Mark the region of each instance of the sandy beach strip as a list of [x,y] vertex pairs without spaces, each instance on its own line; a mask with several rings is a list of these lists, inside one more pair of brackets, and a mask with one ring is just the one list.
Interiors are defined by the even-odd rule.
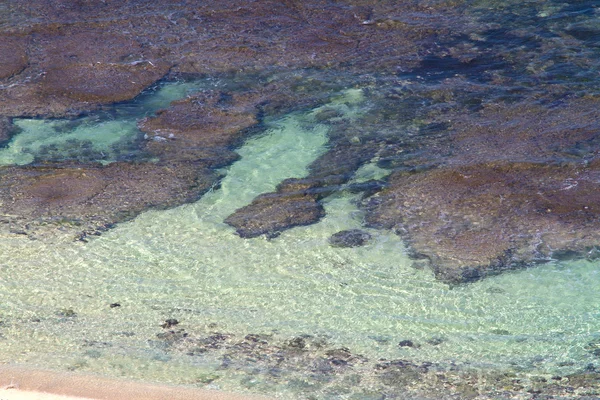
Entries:
[[31,369],[27,367],[0,365],[0,400],[267,400],[271,398],[260,396],[235,394],[212,390],[186,388],[174,386],[147,384],[123,380],[87,375]]

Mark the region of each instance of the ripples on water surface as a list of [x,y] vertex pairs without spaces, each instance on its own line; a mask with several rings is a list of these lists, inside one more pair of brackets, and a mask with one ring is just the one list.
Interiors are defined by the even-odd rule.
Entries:
[[[306,176],[307,166],[327,149],[328,125],[315,122],[313,109],[266,121],[264,132],[246,142],[238,151],[242,158],[225,170],[222,184],[195,203],[163,211],[149,211],[129,222],[123,223],[88,243],[47,244],[13,236],[2,238],[0,257],[0,361],[88,371],[183,384],[206,385],[237,390],[241,388],[283,394],[301,390],[290,379],[278,381],[251,360],[232,369],[223,368],[223,352],[195,354],[179,342],[166,340],[160,325],[169,318],[181,322],[172,328],[203,336],[222,334],[241,340],[248,334],[261,334],[278,344],[303,335],[322,339],[332,348],[344,347],[373,361],[382,358],[505,369],[546,375],[570,373],[597,361],[589,345],[600,341],[600,280],[597,261],[558,261],[452,288],[435,280],[429,270],[413,268],[399,237],[390,232],[369,230],[374,239],[364,247],[344,249],[329,246],[328,236],[343,229],[361,228],[363,214],[357,205],[358,195],[342,191],[324,200],[327,216],[317,224],[288,230],[275,238],[240,239],[222,220],[261,193],[270,192],[285,178]],[[490,63],[454,72],[452,58],[425,61],[422,70],[399,77],[412,83],[436,85],[459,72],[478,84],[489,85],[494,96],[521,96],[537,90],[536,80],[555,80],[577,92],[598,90],[600,15],[589,3],[523,5],[519,2],[480,2],[475,15],[495,25],[468,41],[501,53],[517,48],[528,58],[510,73],[519,76],[519,88],[494,87],[495,72],[506,68],[489,53]],[[128,104],[116,106],[109,118],[102,112],[69,128],[62,121],[16,120],[23,131],[0,154],[3,164],[25,164],[53,143],[60,149],[69,139],[90,140],[92,160],[109,162],[124,155],[111,154],[102,159],[115,141],[136,139],[135,120],[194,90],[202,90],[205,83],[167,86],[143,98],[143,106]],[[369,113],[370,105],[360,88],[339,93],[329,104],[349,121]],[[362,167],[354,176],[354,182],[385,177],[388,172],[372,163]],[[119,133],[106,142],[94,141],[92,129]],[[543,35],[562,46],[540,51]],[[588,47],[568,48],[572,36],[586,41]],[[324,398],[350,398],[333,390],[318,392]],[[521,37],[512,37],[518,24],[525,31],[534,26],[535,36],[523,31]],[[415,346],[397,346],[403,340],[410,340]],[[377,91],[376,85],[363,90]]]

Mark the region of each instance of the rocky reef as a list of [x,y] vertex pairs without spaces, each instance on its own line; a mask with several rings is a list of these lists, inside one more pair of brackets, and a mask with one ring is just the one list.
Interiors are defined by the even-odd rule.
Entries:
[[[175,103],[168,110],[139,122],[146,139],[138,140],[141,158],[105,166],[86,161],[84,156],[62,162],[39,157],[36,163],[22,167],[1,167],[0,199],[4,223],[10,232],[26,233],[32,237],[56,233],[78,237],[102,229],[151,207],[169,207],[196,199],[219,179],[212,169],[232,163],[237,157],[233,150],[255,129],[264,113],[277,114],[320,102],[332,91],[352,85],[351,70],[394,70],[399,64],[415,65],[417,47],[432,45],[438,32],[448,32],[448,22],[439,11],[459,15],[455,8],[436,3],[429,7],[409,3],[400,14],[393,1],[369,5],[347,2],[327,5],[321,2],[260,2],[250,6],[245,2],[233,0],[207,5],[150,1],[92,1],[84,4],[65,1],[42,1],[27,5],[9,1],[2,10],[3,22],[0,28],[0,54],[3,60],[0,70],[0,141],[7,141],[14,132],[9,117],[73,118],[116,103],[131,100],[159,80],[226,76],[234,83],[225,91],[204,94]],[[431,16],[440,23],[434,30],[430,19],[414,25],[404,22],[406,12]],[[324,72],[310,73],[310,69],[336,69],[335,74]],[[319,216],[313,212],[311,221]]]
[[275,236],[284,229],[316,222],[324,216],[322,199],[347,187],[357,169],[369,162],[391,171],[387,182],[353,187],[364,192],[367,225],[394,230],[404,237],[414,257],[430,260],[435,275],[450,284],[470,281],[493,273],[554,258],[572,256],[595,257],[597,243],[598,104],[597,7],[591,0],[568,4],[554,1],[539,3],[437,0],[425,1],[264,1],[253,3],[231,0],[208,5],[158,1],[91,1],[84,4],[62,1],[7,2],[0,31],[0,144],[18,134],[11,122],[15,117],[74,118],[94,112],[110,112],[113,104],[131,100],[160,80],[219,79],[228,83],[179,100],[158,113],[139,117],[135,156],[103,166],[83,156],[66,160],[38,157],[34,163],[19,167],[10,165],[0,168],[0,200],[4,230],[36,237],[67,233],[69,237],[84,237],[153,207],[169,207],[195,200],[219,181],[215,169],[237,160],[236,148],[249,136],[261,130],[264,117],[322,105],[346,88],[362,88],[365,98],[365,114],[351,120],[341,119],[338,109],[323,109],[314,119],[329,128],[329,150],[312,163],[306,177],[285,179],[273,193],[263,194],[225,219],[242,237]]
[[[209,385],[227,384],[234,378],[236,385],[258,392],[276,392],[295,398],[299,393],[302,398],[321,399],[349,398],[354,399],[483,399],[518,398],[562,399],[577,398],[592,398],[600,393],[600,375],[593,363],[563,375],[517,373],[513,371],[476,368],[469,365],[452,365],[404,359],[370,359],[346,347],[336,346],[332,340],[326,336],[305,334],[291,337],[275,333],[250,333],[240,336],[220,330],[217,324],[211,324],[204,329],[187,330],[184,323],[173,326],[166,320],[162,331],[149,341],[154,348],[168,354],[176,354],[216,365],[214,372],[203,374],[194,384]],[[397,346],[417,348],[421,347],[408,340],[402,340]],[[433,339],[421,345],[432,348],[441,344],[440,339]]]
[[[313,164],[301,190],[295,192],[316,201],[309,212],[287,199],[287,181],[274,193],[258,197],[253,204],[239,210],[228,221],[245,237],[278,231],[323,217],[315,211],[323,197],[342,188],[359,166],[371,161],[391,172],[383,190],[363,201],[367,226],[394,230],[404,238],[411,254],[417,259],[428,262],[438,278],[451,284],[468,282],[509,269],[531,266],[548,260],[575,257],[595,258],[600,241],[595,228],[598,222],[597,193],[599,122],[598,114],[599,82],[589,74],[588,67],[597,70],[600,60],[591,54],[598,44],[598,35],[589,29],[591,2],[567,6],[522,5],[511,2],[493,6],[494,16],[475,3],[472,10],[478,19],[464,28],[469,34],[438,41],[440,47],[394,81],[380,77],[376,82],[377,91],[366,91],[370,107],[368,114],[349,124],[332,124],[331,151]],[[582,51],[572,52],[561,46],[577,43]],[[564,61],[560,66],[547,58],[549,52]],[[343,156],[334,160],[334,154],[344,148],[350,150]],[[319,164],[328,172],[323,176],[313,168]],[[536,34],[524,30],[522,26],[533,26]],[[285,210],[286,218],[269,218],[280,214]],[[572,32],[584,26],[585,34]],[[274,213],[262,217],[267,208]]]
[[416,257],[428,257],[438,278],[453,283],[468,281],[507,269],[566,256],[596,257],[600,238],[597,233],[600,165],[597,158],[598,124],[598,101],[592,100],[565,102],[550,108],[517,104],[509,106],[490,106],[473,115],[459,117],[451,122],[447,155],[439,164],[424,171],[399,171],[392,174],[388,187],[367,202],[369,225],[393,229],[405,237]]

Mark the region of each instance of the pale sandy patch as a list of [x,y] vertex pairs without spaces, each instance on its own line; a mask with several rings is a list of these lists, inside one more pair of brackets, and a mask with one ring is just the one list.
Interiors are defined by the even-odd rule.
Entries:
[[185,388],[174,386],[147,384],[138,382],[87,375],[38,370],[21,367],[0,365],[0,400],[268,400],[268,397],[235,394],[212,390]]

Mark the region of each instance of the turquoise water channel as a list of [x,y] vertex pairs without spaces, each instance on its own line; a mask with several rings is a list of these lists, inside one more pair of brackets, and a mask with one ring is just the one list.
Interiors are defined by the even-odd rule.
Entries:
[[[187,332],[206,331],[208,326],[231,335],[275,334],[284,339],[304,335],[325,337],[334,346],[347,348],[368,358],[400,359],[499,368],[554,374],[582,368],[595,360],[586,345],[600,338],[600,282],[598,263],[583,261],[555,262],[452,288],[435,280],[430,270],[414,268],[399,237],[388,231],[368,230],[374,238],[364,247],[336,248],[328,245],[329,236],[343,229],[361,228],[363,215],[356,203],[359,195],[342,192],[324,199],[327,216],[317,224],[291,229],[274,238],[240,239],[222,219],[260,194],[272,191],[282,179],[306,176],[308,165],[327,149],[328,125],[317,123],[313,117],[319,108],[268,121],[263,133],[249,140],[238,150],[242,158],[225,170],[221,186],[202,197],[198,202],[163,211],[148,211],[86,243],[46,243],[8,235],[0,239],[0,363],[22,363],[51,368],[88,371],[140,379],[241,390],[240,372],[221,370],[217,358],[174,353],[155,345],[163,321],[176,318]],[[23,131],[2,153],[2,158],[18,164],[26,142],[31,150],[47,140],[47,128],[64,122],[18,121]],[[341,118],[351,119],[369,110],[358,88],[340,93],[327,107],[337,108]],[[368,163],[355,174],[353,182],[384,177],[388,172]],[[55,139],[61,143],[86,129],[108,129],[104,124],[95,127],[87,121]],[[189,88],[179,87],[165,101],[188,93]],[[112,122],[116,127],[130,124],[130,117]],[[410,340],[420,346],[399,347],[401,340]],[[216,376],[203,382],[199,376]],[[108,142],[93,143],[99,149]]]
[[218,87],[221,83],[217,80],[203,80],[174,82],[167,84],[161,84],[145,92],[133,101],[124,103],[114,108],[75,119],[44,119],[14,118],[13,123],[20,132],[0,149],[0,165],[25,165],[33,163],[57,161],[68,159],[83,162],[97,162],[105,164],[119,160],[125,160],[139,157],[137,149],[140,138],[137,122],[142,116],[149,116],[158,110],[167,107],[170,103],[200,90]]

